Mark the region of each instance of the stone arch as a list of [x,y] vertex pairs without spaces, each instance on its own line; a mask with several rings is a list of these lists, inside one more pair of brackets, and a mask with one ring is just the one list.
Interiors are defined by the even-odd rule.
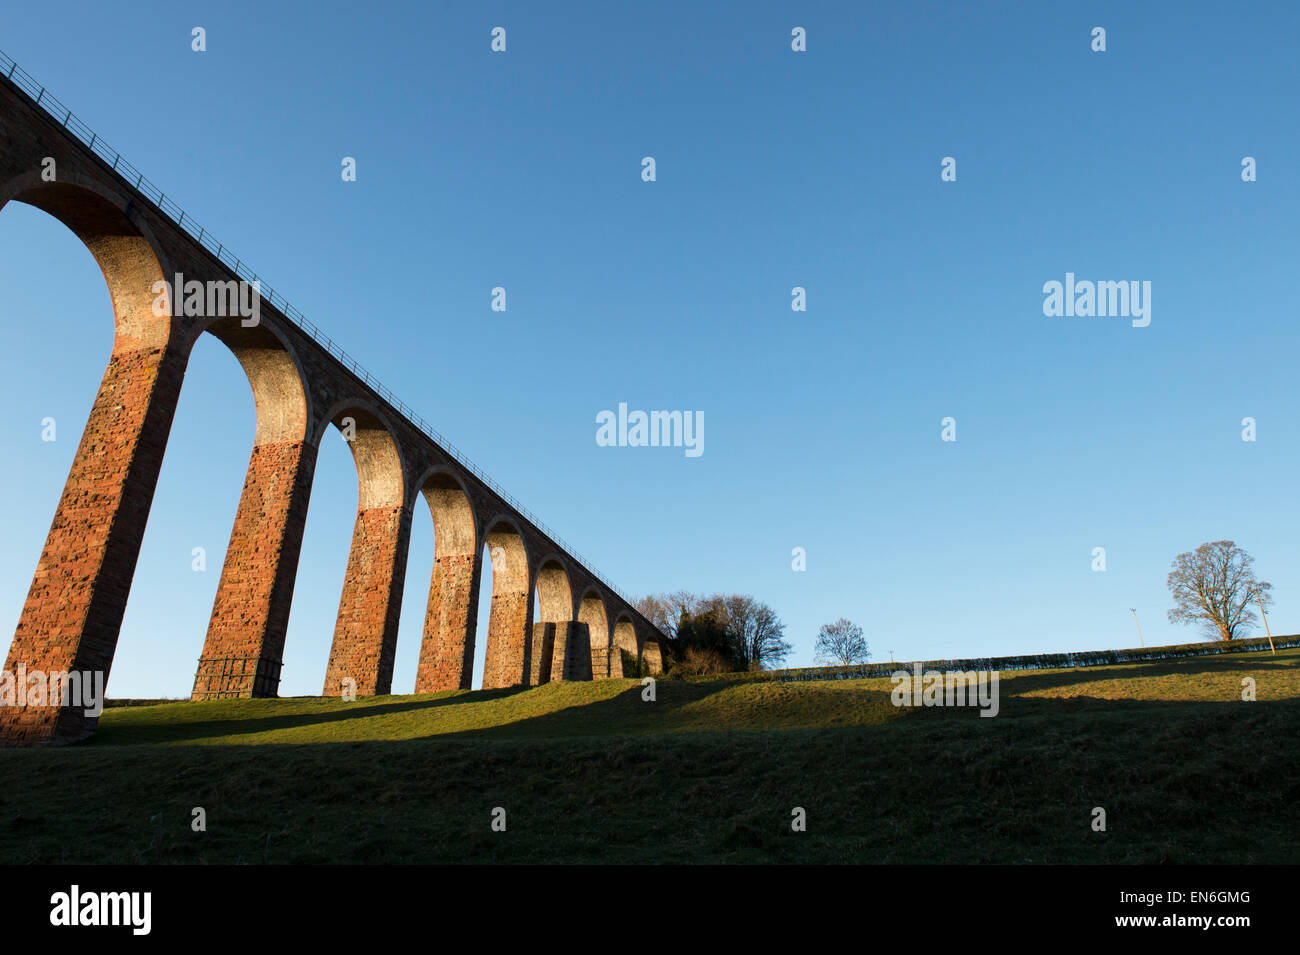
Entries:
[[465,485],[455,471],[444,465],[430,467],[415,483],[415,488],[422,493],[430,509],[435,526],[435,547],[442,553],[460,553],[476,547],[478,532],[474,506]]
[[638,644],[635,627],[631,615],[626,611],[621,611],[613,627],[611,645],[625,650],[635,656],[639,656]]
[[610,676],[623,677],[622,657],[620,651],[625,651],[639,662],[640,654],[635,625],[630,614],[626,611],[622,611],[618,616],[611,633],[611,643]]
[[253,392],[256,409],[256,429],[249,464],[192,692],[192,699],[277,696],[284,645],[315,466],[317,444],[308,441],[309,399],[302,368],[290,345],[264,322],[246,328],[238,317],[216,319],[204,329],[228,347],[242,366]]
[[173,267],[142,217],[131,212],[131,202],[103,188],[99,183],[76,174],[61,173],[57,182],[45,182],[38,171],[10,179],[0,190],[0,209],[10,201],[25,203],[56,218],[78,236],[95,259],[104,276],[114,309],[115,329],[114,354],[159,350],[172,343],[173,323],[169,307],[155,316],[156,282],[170,282]]
[[435,553],[415,686],[415,693],[471,688],[482,558],[474,506],[465,487],[455,471],[440,465],[428,469],[415,485],[423,495],[430,509],[434,525]]
[[361,401],[341,401],[331,408],[324,420],[340,429],[352,452],[358,475],[358,511],[323,692],[325,696],[356,695],[381,695],[390,693],[412,512],[408,501],[404,461],[400,445],[385,419]]
[[597,650],[604,651],[609,645],[609,637],[608,616],[605,602],[598,588],[592,586],[585,591],[579,604],[578,620],[587,626],[590,634],[590,645],[594,654]]
[[575,674],[573,654],[577,637],[572,585],[562,556],[552,551],[538,563],[534,588],[537,598],[534,611],[538,618],[531,627],[531,658],[528,684],[536,686],[555,680],[581,678],[581,663]]
[[557,554],[553,553],[540,562],[536,577],[536,589],[538,597],[538,609],[541,622],[562,622],[574,619],[574,604],[569,575],[563,562]]
[[641,662],[644,668],[643,672],[654,674],[662,672],[663,668],[663,651],[659,639],[655,636],[649,636],[642,642],[641,653]]
[[499,514],[488,522],[485,537],[492,570],[492,591],[488,638],[485,656],[483,684],[484,689],[527,684],[531,670],[532,576],[525,539],[521,527],[511,515]]
[[[36,207],[65,224],[89,250],[105,278],[113,308],[115,333],[113,348],[54,517],[8,653],[6,669],[102,673],[107,684],[137,560],[185,370],[187,349],[179,345],[168,309],[154,316],[154,287],[171,270],[158,242],[129,201],[78,175],[64,175],[58,182],[45,182],[37,170],[8,180],[0,189],[0,208],[12,200]],[[67,742],[91,736],[98,719],[79,706],[0,706],[0,737],[16,743]]]
[[253,394],[257,415],[254,444],[302,443],[307,440],[310,396],[306,383],[306,375],[296,354],[289,342],[266,322],[261,321],[255,326],[245,328],[239,316],[215,319],[203,329],[228,347],[244,370]]
[[[320,431],[325,432],[331,424],[347,439],[357,470],[358,480],[359,508],[400,507],[406,503],[405,465],[401,448],[393,430],[385,418],[366,401],[356,399],[339,401],[321,418]],[[316,442],[324,438],[322,433]]]

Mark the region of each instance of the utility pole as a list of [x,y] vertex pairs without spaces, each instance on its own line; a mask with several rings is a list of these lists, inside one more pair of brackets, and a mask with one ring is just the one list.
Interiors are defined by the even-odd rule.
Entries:
[[1271,637],[1271,632],[1268,626],[1265,612],[1262,603],[1262,599],[1259,590],[1256,589],[1257,602],[1259,606],[1261,615],[1268,637],[1272,654],[1276,656],[1276,650]]
[[1133,615],[1139,636],[1140,645],[1144,650],[1144,643],[1140,626],[1137,616],[1135,608],[1130,608]]

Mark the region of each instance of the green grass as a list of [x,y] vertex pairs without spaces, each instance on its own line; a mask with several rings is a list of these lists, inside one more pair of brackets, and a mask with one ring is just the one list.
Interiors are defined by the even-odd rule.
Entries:
[[[61,749],[0,751],[0,862],[1296,862],[1300,807],[1300,649],[1070,670],[1018,671],[1002,674],[999,717],[981,719],[973,709],[897,708],[890,704],[888,679],[793,683],[658,682],[656,702],[643,702],[638,680],[357,700],[240,700],[108,708],[93,741]],[[1244,676],[1256,679],[1259,703],[1239,700]],[[191,808],[207,810],[208,832],[190,831]],[[507,832],[491,831],[491,811],[499,805],[507,810]],[[808,832],[790,831],[794,806],[807,810]],[[1093,806],[1106,808],[1107,832],[1090,830]]]

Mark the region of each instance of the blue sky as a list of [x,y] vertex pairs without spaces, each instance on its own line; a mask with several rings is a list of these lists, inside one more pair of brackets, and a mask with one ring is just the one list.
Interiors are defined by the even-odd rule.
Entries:
[[[1292,50],[1300,13],[1292,4],[603,4],[134,2],[127,9],[74,0],[61,6],[57,31],[36,6],[0,12],[0,47],[625,591],[746,591],[771,604],[786,623],[795,665],[811,665],[817,626],[845,615],[863,626],[877,660],[1134,646],[1133,606],[1149,645],[1196,638],[1165,620],[1169,561],[1206,540],[1236,539],[1274,586],[1273,632],[1300,630],[1293,504],[1300,445],[1295,376],[1300,145],[1292,117],[1300,77]],[[0,406],[5,406],[0,620],[14,626],[112,342],[111,304],[92,257],[59,222],[13,203],[0,212]],[[109,684],[112,696],[188,695],[247,463],[255,421],[251,392],[233,356],[212,338],[193,351]],[[357,477],[339,438],[321,448],[286,650],[282,694],[320,693],[355,514]],[[1043,285],[1066,276],[1152,282],[1151,322],[1043,316]],[[618,407],[703,411],[705,451],[597,446],[595,416]],[[393,689],[411,691],[433,553],[433,522],[421,503],[413,532]],[[191,571],[192,547],[208,549],[207,573]],[[507,52],[490,51],[492,27],[507,28]],[[957,159],[957,182],[940,182],[942,157]],[[792,27],[807,29],[807,53],[789,49]],[[1257,158],[1258,182],[1241,181],[1242,157]],[[342,157],[357,158],[357,182],[341,181]],[[641,157],[656,158],[657,182],[641,181]],[[1090,50],[1092,27],[1107,29],[1107,52]],[[790,310],[792,287],[807,289],[807,312]],[[489,309],[494,286],[507,289],[507,312]],[[957,419],[957,441],[940,441],[943,417]],[[191,51],[192,27],[207,30],[207,52]],[[40,441],[45,416],[57,419],[57,441]],[[1258,440],[1240,440],[1245,416],[1257,419]],[[792,548],[806,548],[807,571],[791,570]],[[1106,548],[1106,572],[1092,571],[1093,547]]]

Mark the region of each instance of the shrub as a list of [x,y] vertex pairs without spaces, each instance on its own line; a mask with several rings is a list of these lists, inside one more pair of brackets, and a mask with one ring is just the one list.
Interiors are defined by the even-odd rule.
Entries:
[[710,648],[686,647],[681,658],[673,667],[674,675],[681,676],[714,675],[728,672],[731,668],[726,658],[718,651]]
[[635,655],[630,653],[626,649],[618,648],[622,658],[622,670],[624,678],[639,678],[648,675],[642,662]]

